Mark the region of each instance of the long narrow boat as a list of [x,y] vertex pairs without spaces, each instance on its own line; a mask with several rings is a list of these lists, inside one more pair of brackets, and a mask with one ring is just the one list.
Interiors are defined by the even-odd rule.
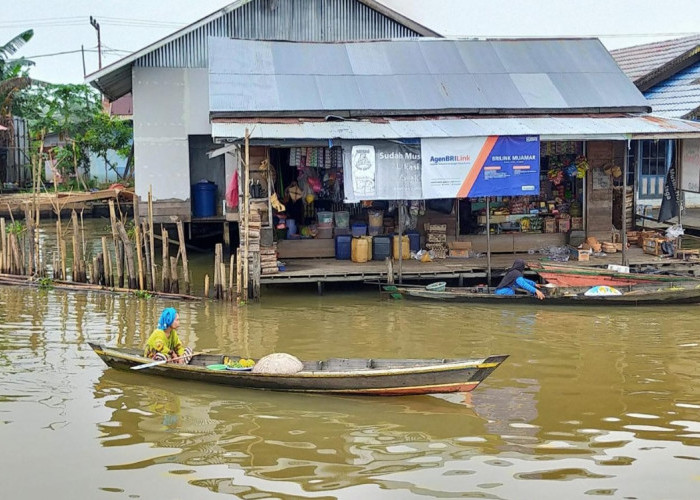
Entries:
[[[333,358],[323,361],[304,361],[302,371],[291,375],[269,374],[235,370],[214,370],[209,368],[223,363],[225,355],[196,354],[188,365],[168,363],[150,367],[139,371],[160,376],[219,384],[235,387],[281,391],[359,395],[379,395],[383,396],[459,392],[468,392],[473,390],[506,359],[509,355],[497,355],[474,359],[363,359]],[[115,348],[89,343],[91,347],[109,367],[129,371],[134,367],[153,361],[142,356],[142,352],[135,349]],[[231,359],[236,359],[235,355],[227,355]]]
[[587,296],[582,291],[576,292],[563,292],[559,291],[540,300],[529,294],[519,294],[507,296],[484,292],[474,292],[469,289],[449,288],[444,291],[431,291],[423,289],[399,288],[398,292],[406,299],[447,303],[467,303],[514,304],[535,304],[543,306],[560,305],[568,306],[579,305],[611,306],[671,305],[700,303],[700,288],[668,288],[659,290],[639,289],[624,292],[620,295],[609,295]]
[[588,287],[604,285],[611,286],[646,285],[663,284],[667,286],[673,283],[684,283],[692,281],[700,283],[698,279],[692,276],[680,276],[638,273],[623,273],[611,270],[590,267],[574,266],[558,263],[534,262],[528,263],[528,267],[546,281],[560,287]]

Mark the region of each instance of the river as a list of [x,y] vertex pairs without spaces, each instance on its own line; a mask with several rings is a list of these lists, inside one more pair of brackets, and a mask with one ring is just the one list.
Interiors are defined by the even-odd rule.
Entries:
[[[636,309],[458,306],[380,300],[376,293],[334,291],[320,298],[312,292],[268,292],[264,304],[241,307],[221,302],[180,302],[96,293],[77,293],[2,286],[0,292],[0,466],[3,499],[143,498],[317,498],[366,499],[449,498],[538,499],[586,498],[695,499],[700,486],[700,352],[696,306]],[[196,350],[237,352],[252,357],[283,351],[308,360],[332,357],[470,357],[506,353],[511,357],[471,394],[382,398],[327,396],[240,390],[115,371],[106,367],[85,342],[141,347],[162,308],[173,304],[181,312],[181,339]]]

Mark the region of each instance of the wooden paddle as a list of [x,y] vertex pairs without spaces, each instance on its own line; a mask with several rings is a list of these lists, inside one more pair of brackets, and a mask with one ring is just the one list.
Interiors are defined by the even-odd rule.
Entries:
[[[172,358],[165,360],[156,361],[144,364],[133,366],[130,368],[133,370],[139,370],[168,363],[168,362],[183,359],[189,355],[184,355],[178,357]],[[191,353],[191,357],[202,353],[196,352],[198,353]]]

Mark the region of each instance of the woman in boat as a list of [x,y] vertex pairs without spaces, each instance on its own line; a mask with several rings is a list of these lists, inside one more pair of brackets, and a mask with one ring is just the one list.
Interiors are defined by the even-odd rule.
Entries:
[[145,347],[144,355],[157,361],[164,361],[185,364],[189,363],[192,356],[192,350],[188,347],[184,347],[179,338],[176,330],[180,325],[178,312],[173,308],[165,308],[161,315],[157,327],[150,336]]
[[495,295],[514,295],[517,288],[525,290],[541,300],[546,297],[538,288],[540,286],[533,281],[525,278],[523,273],[525,269],[525,262],[520,259],[516,259],[511,268],[508,269],[495,290]]

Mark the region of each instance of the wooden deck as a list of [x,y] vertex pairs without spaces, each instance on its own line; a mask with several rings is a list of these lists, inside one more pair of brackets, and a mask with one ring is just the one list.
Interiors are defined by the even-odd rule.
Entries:
[[[274,275],[265,275],[261,277],[261,284],[312,283],[386,281],[388,273],[387,263],[380,261],[372,261],[365,263],[355,263],[351,261],[325,258],[317,259],[284,259],[286,270]],[[439,259],[429,263],[424,263],[414,260],[403,261],[400,267],[398,261],[392,262],[395,278],[401,268],[402,279],[406,281],[416,281],[457,280],[461,283],[465,279],[486,278],[487,260],[484,256],[472,258],[455,258]],[[643,270],[650,267],[671,273],[693,273],[700,277],[700,260],[684,260],[650,255],[643,253],[641,248],[633,247],[628,250],[629,263],[632,270]],[[494,254],[491,259],[492,275],[500,274],[511,265],[514,259],[518,258],[528,261],[544,259],[542,254]],[[621,264],[622,254],[616,253],[601,257],[593,257],[587,262],[570,261],[570,265],[606,268],[608,264]]]

